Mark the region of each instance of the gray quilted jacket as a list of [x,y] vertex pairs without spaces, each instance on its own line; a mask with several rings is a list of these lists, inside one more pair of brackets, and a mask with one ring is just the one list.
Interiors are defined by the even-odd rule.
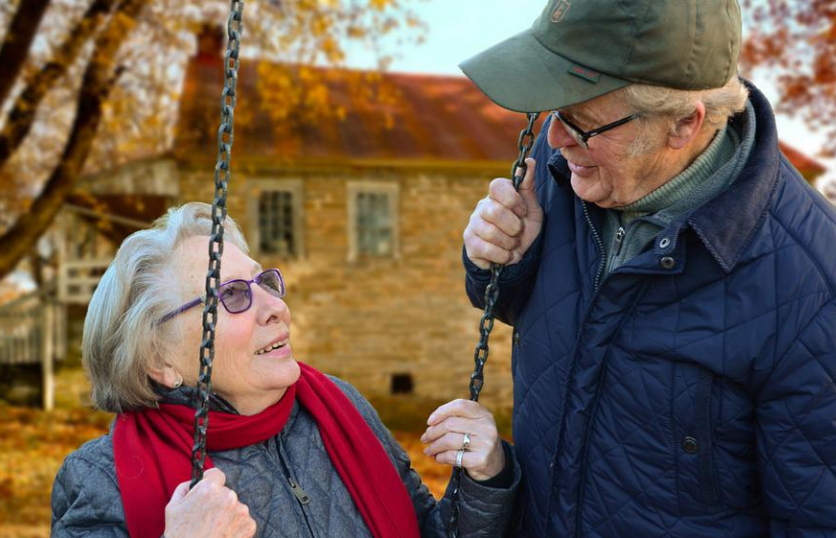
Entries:
[[[263,538],[364,538],[372,536],[330,460],[313,418],[295,403],[290,418],[280,434],[263,443],[223,452],[209,452],[214,464],[226,474],[228,487],[236,491],[241,501],[247,504],[257,525],[256,537]],[[52,538],[77,537],[128,537],[114,464],[112,434],[88,442],[68,456],[55,479],[52,494]],[[355,405],[380,440],[400,475],[412,500],[423,538],[444,537],[449,513],[449,489],[442,501],[437,503],[411,466],[409,457],[383,424],[370,404],[348,383],[331,377]],[[514,481],[509,489],[487,487],[464,477],[460,497],[460,534],[462,538],[481,538],[503,536],[508,526],[522,471],[506,445],[506,456],[510,455]],[[181,390],[166,394],[165,401],[179,403],[190,402],[188,392]],[[213,398],[213,409],[227,410],[223,401]]]

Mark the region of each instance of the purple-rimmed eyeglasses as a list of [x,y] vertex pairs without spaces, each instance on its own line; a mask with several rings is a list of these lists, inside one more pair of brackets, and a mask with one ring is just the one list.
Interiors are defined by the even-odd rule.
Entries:
[[[253,298],[251,284],[255,283],[261,288],[274,297],[281,298],[285,295],[285,284],[279,269],[268,269],[255,276],[252,280],[238,279],[231,280],[221,284],[219,288],[219,298],[221,303],[230,314],[238,314],[246,311],[252,306]],[[161,324],[190,309],[203,303],[206,299],[206,293],[198,298],[163,316],[157,323]]]
[[589,139],[602,133],[625,124],[641,116],[637,113],[628,116],[616,121],[588,131],[584,131],[570,120],[565,113],[556,110],[551,113],[561,122],[572,138],[584,149],[588,149],[588,141]]

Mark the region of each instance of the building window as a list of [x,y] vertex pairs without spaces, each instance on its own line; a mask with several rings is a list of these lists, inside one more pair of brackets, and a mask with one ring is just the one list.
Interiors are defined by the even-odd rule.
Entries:
[[258,255],[265,255],[287,257],[299,257],[303,256],[302,247],[301,213],[302,207],[301,182],[274,182],[265,180],[257,183],[256,188],[251,194],[250,215],[251,228]]
[[413,394],[414,386],[412,375],[407,373],[401,373],[391,375],[391,394]]
[[392,246],[393,234],[391,219],[389,209],[390,203],[388,193],[360,192],[357,196],[357,233],[358,251],[359,255],[390,256],[393,250]]
[[398,185],[393,183],[358,182],[348,185],[350,226],[349,259],[376,257],[396,257],[398,250],[398,221],[397,217]]
[[263,254],[272,254],[284,256],[295,256],[297,253],[295,239],[295,232],[293,224],[293,193],[286,191],[268,191],[260,193],[259,200],[259,252]]

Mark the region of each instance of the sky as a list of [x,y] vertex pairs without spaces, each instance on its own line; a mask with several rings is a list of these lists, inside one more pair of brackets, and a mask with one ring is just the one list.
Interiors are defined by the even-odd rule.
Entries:
[[[407,4],[428,27],[425,44],[398,50],[390,71],[457,75],[461,75],[458,63],[504,39],[528,28],[546,4],[546,0],[413,0]],[[817,159],[829,169],[823,181],[836,181],[836,160],[825,160],[815,156],[822,146],[824,137],[822,133],[811,133],[801,120],[779,115],[777,119],[779,137],[792,146]],[[348,50],[348,64],[353,67],[364,68],[374,67],[374,56],[368,51],[354,46]],[[767,71],[761,69],[752,76],[753,81],[772,103],[776,103],[777,93]]]

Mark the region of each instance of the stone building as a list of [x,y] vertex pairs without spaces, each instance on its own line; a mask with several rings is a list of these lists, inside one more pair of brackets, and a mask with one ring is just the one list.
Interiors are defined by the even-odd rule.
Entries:
[[[481,313],[471,307],[464,294],[460,236],[477,201],[484,196],[491,178],[508,175],[525,116],[502,110],[488,101],[469,81],[461,77],[396,74],[381,75],[391,99],[384,102],[357,102],[343,76],[327,82],[328,101],[341,110],[339,119],[312,122],[289,117],[284,127],[271,115],[270,103],[260,85],[275,70],[287,68],[243,60],[240,74],[231,183],[228,197],[229,214],[241,224],[252,248],[251,255],[266,267],[280,267],[288,283],[287,301],[293,314],[292,342],[297,358],[352,382],[367,396],[398,394],[436,400],[466,397]],[[221,77],[220,42],[205,33],[186,73],[173,149],[167,154],[145,159],[88,178],[86,184],[98,204],[95,212],[86,201],[74,198],[56,228],[77,231],[62,242],[60,291],[64,301],[84,304],[110,255],[100,248],[159,216],[168,206],[194,200],[211,202]],[[484,401],[490,405],[511,404],[510,328],[496,324],[486,376]],[[813,161],[797,153],[792,160],[810,178],[824,171]],[[111,238],[91,230],[97,214],[107,213]]]

